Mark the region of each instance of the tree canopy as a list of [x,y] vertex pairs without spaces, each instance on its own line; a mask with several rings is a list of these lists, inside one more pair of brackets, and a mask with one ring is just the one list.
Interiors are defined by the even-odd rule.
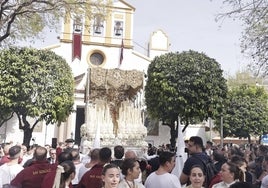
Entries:
[[[229,136],[233,136],[241,138],[246,138],[250,139],[252,135],[256,135],[260,136],[262,134],[267,130],[268,126],[268,109],[267,102],[268,96],[266,92],[263,87],[253,86],[249,86],[245,84],[245,85],[234,88],[228,92],[228,99],[226,103],[225,108],[223,115],[224,124],[223,129],[223,137]],[[219,122],[215,124],[217,124],[216,129],[220,130]]]
[[249,55],[253,61],[251,67],[257,74],[261,73],[266,75],[268,71],[268,49],[267,51],[268,45],[268,2],[265,0],[243,1],[225,0],[224,4],[227,11],[218,14],[217,19],[222,19],[230,17],[236,19],[240,19],[243,23],[244,27],[244,31],[242,34],[242,41],[241,46],[244,53]]
[[186,126],[191,122],[199,122],[207,119],[208,117],[213,115],[214,111],[218,109],[227,93],[227,89],[226,80],[223,78],[222,71],[218,62],[202,53],[196,52],[191,50],[178,53],[169,53],[155,58],[148,67],[148,80],[145,89],[145,96],[147,109],[152,118],[156,118],[170,125],[172,130],[175,122],[179,116]]
[[248,70],[244,70],[246,71],[238,72],[234,75],[229,75],[227,79],[227,84],[229,89],[236,88],[239,86],[247,85],[252,86],[254,86],[262,84],[264,78],[255,76]]
[[97,15],[102,15],[104,18],[108,11],[106,7],[112,2],[109,0],[55,0],[48,0],[44,1],[32,0],[23,1],[13,0],[0,0],[0,42],[2,46],[9,44],[17,40],[26,40],[26,39],[40,36],[44,28],[47,27],[53,30],[58,26],[61,19],[64,20],[65,15],[71,15],[73,18],[77,16],[83,15],[83,18],[91,18]]
[[[241,138],[247,138],[250,142],[251,136],[260,135],[267,131],[268,125],[268,107],[267,102],[268,96],[267,92],[264,87],[256,83],[256,78],[252,77],[248,72],[244,72],[240,73],[237,73],[235,78],[228,79],[228,83],[229,89],[227,98],[224,105],[224,109],[221,115],[223,118],[223,136],[233,136]],[[220,129],[220,119],[218,116],[215,123],[216,125],[215,129],[219,131]]]
[[[24,138],[23,143],[28,145],[32,136],[32,132],[37,123],[44,120],[47,124],[65,121],[69,114],[72,112],[74,100],[74,82],[71,69],[65,60],[51,51],[45,50],[40,50],[29,48],[11,48],[0,51],[0,101],[1,117],[8,117],[12,113],[18,117],[19,123],[19,128],[24,131]],[[29,118],[35,118],[35,122],[30,126]]]

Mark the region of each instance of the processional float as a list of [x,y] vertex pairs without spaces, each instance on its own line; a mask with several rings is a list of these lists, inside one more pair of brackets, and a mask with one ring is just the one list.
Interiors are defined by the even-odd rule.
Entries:
[[143,88],[144,76],[143,72],[132,70],[109,69],[97,68],[90,68],[87,79],[86,96],[85,124],[82,125],[80,130],[83,144],[84,147],[112,147],[116,145],[121,145],[130,148],[140,148],[146,146],[145,138],[147,134],[147,130],[143,123],[143,115],[142,111],[143,97]]

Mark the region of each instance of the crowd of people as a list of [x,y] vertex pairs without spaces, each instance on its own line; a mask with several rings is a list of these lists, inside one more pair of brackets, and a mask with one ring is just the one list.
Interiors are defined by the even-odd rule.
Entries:
[[[184,163],[181,174],[179,175],[171,173],[176,164],[176,152],[167,145],[156,148],[150,144],[148,145],[147,152],[140,156],[133,150],[127,150],[121,145],[114,146],[113,148],[104,147],[91,149],[88,154],[82,154],[77,147],[74,147],[74,139],[67,139],[64,143],[60,142],[56,148],[52,148],[50,145],[40,146],[35,144],[28,148],[24,145],[9,143],[2,144],[1,148],[0,169],[0,188],[179,188],[183,187],[190,188],[262,188],[268,188],[268,146],[260,145],[245,145],[241,146],[228,144],[223,147],[215,146],[209,140],[205,146],[201,137],[193,136],[186,142],[186,150],[188,157]],[[209,160],[214,165],[216,174],[210,179],[208,179],[208,165]]]

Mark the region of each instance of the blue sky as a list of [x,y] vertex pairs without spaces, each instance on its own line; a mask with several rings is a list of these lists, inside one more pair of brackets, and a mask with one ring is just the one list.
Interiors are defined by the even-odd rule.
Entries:
[[[136,8],[134,16],[134,33],[133,38],[135,47],[133,48],[141,53],[145,53],[149,39],[151,33],[161,28],[169,37],[170,45],[170,50],[174,52],[179,51],[179,52],[191,49],[199,52],[203,52],[210,57],[216,59],[221,65],[221,67],[227,75],[233,75],[237,71],[244,67],[249,62],[240,52],[240,41],[242,29],[241,23],[239,21],[231,19],[227,19],[222,22],[215,22],[216,14],[222,11],[222,1],[218,0],[127,0],[125,1]],[[45,31],[46,39],[42,42],[38,40],[34,46],[39,47],[54,44],[58,42],[55,33],[47,31]]]
[[157,29],[161,29],[168,35],[171,44],[170,49],[172,51],[185,51],[191,49],[199,52],[203,52],[210,57],[216,59],[221,65],[226,74],[233,74],[241,68],[246,66],[247,61],[240,52],[240,41],[242,29],[241,25],[238,21],[231,19],[227,19],[222,22],[215,22],[216,14],[223,10],[223,6],[222,1],[216,0],[210,1],[212,0],[127,0],[128,3],[136,8],[134,19],[134,42],[140,44],[134,48],[138,51],[145,52],[139,45],[146,47],[151,33]]

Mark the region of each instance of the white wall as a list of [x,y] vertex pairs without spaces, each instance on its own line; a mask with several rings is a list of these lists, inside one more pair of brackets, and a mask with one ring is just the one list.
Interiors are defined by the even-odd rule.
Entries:
[[[149,143],[151,143],[156,147],[163,144],[169,144],[170,142],[170,129],[168,126],[164,126],[160,124],[159,127],[159,136],[147,136],[145,140]],[[186,132],[184,134],[184,140],[188,140],[191,136],[200,136],[203,140],[204,145],[208,139],[208,134],[209,133],[205,132],[205,126],[201,125],[190,125],[186,128]],[[183,130],[183,125],[182,128]]]
[[[22,144],[23,140],[23,130],[19,129],[19,125],[17,117],[14,116],[14,117],[7,122],[0,128],[1,136],[0,143],[7,142],[12,142],[15,144]],[[35,140],[35,142],[31,141],[30,145],[31,144],[35,143],[41,145],[50,144],[50,146],[52,142],[52,138],[56,136],[54,135],[57,135],[57,129],[58,129],[56,125],[49,124],[48,126],[43,122],[42,124],[41,122],[42,128],[37,132],[33,131],[32,138],[36,139]],[[6,137],[3,135],[6,134]]]

